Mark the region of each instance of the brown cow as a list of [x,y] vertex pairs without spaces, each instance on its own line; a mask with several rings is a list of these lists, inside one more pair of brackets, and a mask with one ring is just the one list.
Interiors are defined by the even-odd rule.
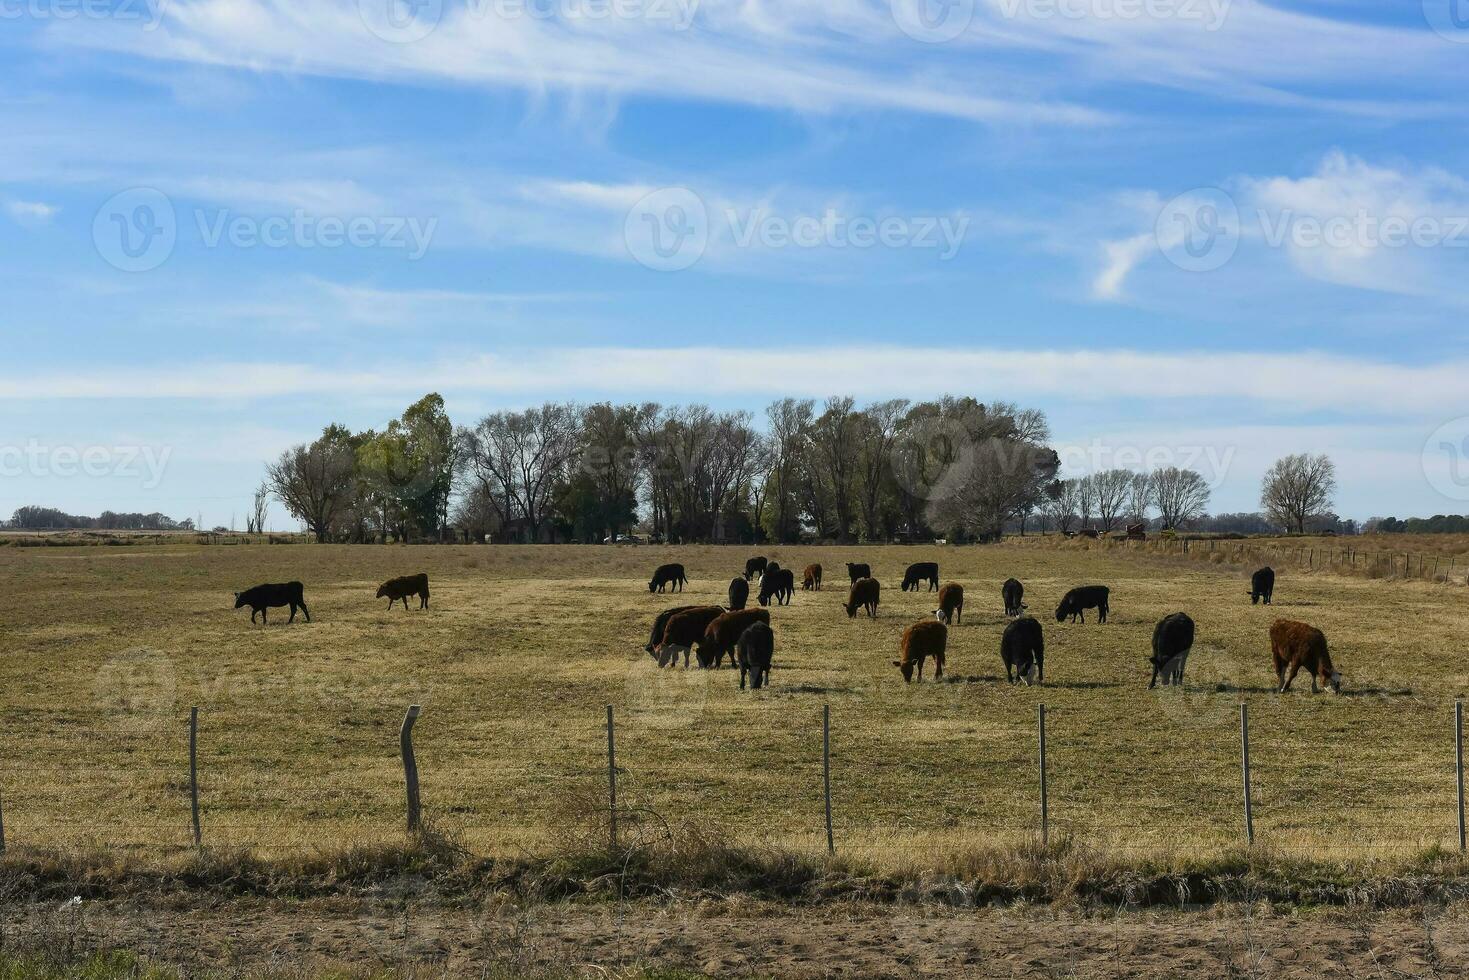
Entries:
[[1318,693],[1317,679],[1334,694],[1340,694],[1342,676],[1334,668],[1327,646],[1326,638],[1320,630],[1301,622],[1279,619],[1274,622],[1270,630],[1274,668],[1280,684],[1279,693],[1285,693],[1300,670],[1305,667],[1311,677],[1312,693]]
[[660,667],[676,664],[679,653],[683,653],[685,669],[689,666],[690,653],[693,647],[702,640],[707,625],[726,611],[721,606],[704,606],[673,615],[669,620],[662,639],[655,652]]
[[943,586],[939,593],[939,608],[934,612],[938,622],[947,624],[962,621],[962,610],[964,602],[964,591],[963,586],[957,583],[950,583]]
[[429,580],[426,572],[417,575],[395,578],[381,585],[377,593],[377,598],[389,598],[389,610],[401,599],[405,610],[409,608],[408,597],[415,596],[420,599],[420,609],[428,608],[430,595]]
[[917,666],[918,680],[922,680],[923,660],[931,656],[935,663],[935,680],[942,679],[947,638],[947,626],[940,622],[925,620],[914,624],[905,631],[900,644],[900,659],[892,662],[903,674],[905,683],[912,681],[914,667]]
[[749,626],[756,622],[770,623],[770,611],[764,608],[753,608],[726,612],[711,621],[706,628],[697,655],[699,666],[705,669],[720,669],[723,658],[728,653],[733,666],[735,662],[735,647],[740,637]]
[[803,589],[809,591],[821,591],[823,570],[821,564],[811,564],[806,567],[803,573]]
[[852,583],[849,598],[843,606],[850,618],[855,618],[858,608],[865,608],[871,618],[876,618],[877,610],[880,599],[880,584],[877,580],[870,578],[862,578]]

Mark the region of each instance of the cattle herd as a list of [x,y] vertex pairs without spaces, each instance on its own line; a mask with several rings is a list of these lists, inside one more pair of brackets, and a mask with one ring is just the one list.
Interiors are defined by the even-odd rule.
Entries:
[[[696,662],[700,669],[719,669],[726,654],[739,670],[742,691],[750,674],[756,689],[768,682],[774,653],[774,635],[768,608],[747,609],[751,580],[759,577],[758,605],[789,605],[794,593],[794,574],[766,556],[748,559],[743,573],[730,580],[727,606],[687,605],[664,610],[656,617],[645,649],[661,668]],[[903,591],[938,591],[938,606],[931,619],[914,623],[901,634],[898,659],[891,661],[906,682],[922,678],[926,662],[932,661],[934,680],[943,679],[950,627],[961,624],[966,593],[961,583],[940,584],[939,565],[933,561],[910,564],[900,581]],[[1321,685],[1338,694],[1342,676],[1334,669],[1322,631],[1302,623],[1277,619],[1269,632],[1279,692],[1286,692],[1302,668],[1310,673],[1313,693]],[[1000,587],[1007,625],[1001,638],[1001,657],[1009,683],[1044,683],[1044,631],[1039,620],[1026,614],[1025,587],[1012,577]],[[1154,627],[1150,663],[1153,671],[1148,687],[1183,685],[1186,662],[1196,637],[1195,622],[1184,612],[1164,616]],[[1097,624],[1106,624],[1110,609],[1110,589],[1097,584],[1070,589],[1055,608],[1056,622],[1086,623],[1086,613],[1093,610]],[[881,598],[881,586],[867,563],[847,563],[849,594],[841,606],[852,619],[861,611],[876,619]],[[665,584],[676,584],[679,592],[688,580],[682,564],[666,564],[657,568],[649,584],[650,592],[662,591]],[[1276,573],[1264,567],[1251,576],[1251,604],[1272,602]],[[822,566],[810,565],[802,572],[803,590],[821,591]]]
[[[795,574],[775,561],[760,557],[747,560],[743,574],[731,578],[726,605],[683,605],[665,609],[655,618],[645,650],[661,668],[679,665],[719,670],[727,656],[740,673],[740,690],[768,685],[776,646],[769,607],[790,605],[795,593]],[[966,593],[960,583],[941,584],[937,562],[910,564],[900,581],[902,590],[938,592],[938,607],[931,618],[910,625],[901,636],[898,659],[891,661],[907,682],[923,678],[925,661],[932,661],[935,681],[943,678],[950,626],[961,625]],[[1340,693],[1341,675],[1334,667],[1323,632],[1304,623],[1279,619],[1269,629],[1273,662],[1280,692],[1286,693],[1302,668],[1309,673],[1313,694],[1321,687]],[[1001,657],[1009,683],[1044,683],[1044,632],[1039,621],[1026,613],[1024,584],[1012,577],[1000,587],[1007,625],[1001,638]],[[1176,612],[1158,621],[1152,634],[1150,688],[1183,684],[1186,662],[1195,640],[1195,623],[1186,613]],[[260,585],[235,595],[235,609],[251,608],[251,621],[268,622],[268,608],[290,607],[290,623],[299,609],[310,623],[302,582]],[[1097,624],[1107,623],[1111,589],[1099,584],[1070,589],[1055,609],[1056,622],[1086,623],[1086,611],[1094,610]],[[881,586],[867,563],[846,563],[850,592],[841,605],[851,619],[861,611],[876,619],[881,598]],[[428,609],[430,594],[427,574],[392,578],[378,589],[377,599],[388,598],[390,610],[400,600],[407,611],[409,597],[419,598],[419,609]],[[682,592],[688,580],[683,564],[659,565],[648,584],[649,593]],[[1252,604],[1272,604],[1276,575],[1271,568],[1254,572],[1249,593]],[[813,563],[802,571],[802,590],[822,592],[823,566]],[[748,608],[752,579],[758,579],[757,608]]]

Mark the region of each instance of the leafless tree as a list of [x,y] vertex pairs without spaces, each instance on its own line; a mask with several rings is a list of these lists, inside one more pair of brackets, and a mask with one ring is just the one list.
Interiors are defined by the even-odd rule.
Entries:
[[268,482],[263,482],[254,493],[251,510],[247,517],[247,533],[254,534],[264,533],[267,519],[271,489]]
[[1332,508],[1337,487],[1334,463],[1327,455],[1294,454],[1278,459],[1266,473],[1262,482],[1261,506],[1273,522],[1295,533],[1304,533],[1309,518],[1328,512]]
[[1196,471],[1171,467],[1154,470],[1149,476],[1153,489],[1153,500],[1159,510],[1164,527],[1174,529],[1182,528],[1203,515],[1210,499],[1211,491],[1205,479]]
[[867,405],[859,415],[856,428],[859,456],[856,478],[856,495],[860,508],[865,538],[870,541],[879,540],[880,515],[887,491],[891,488],[894,449],[901,424],[909,406],[907,399],[894,399]]
[[1124,469],[1111,469],[1094,474],[1090,479],[1090,488],[1098,519],[1099,530],[1104,533],[1112,531],[1117,525],[1126,507],[1132,486],[1133,473]]
[[508,520],[523,518],[533,541],[539,540],[541,528],[549,517],[554,494],[580,448],[580,412],[573,404],[547,403],[540,407],[518,412],[501,411],[487,416],[467,434],[465,447],[469,469],[482,484],[496,487],[505,502]]
[[350,433],[338,426],[329,426],[319,439],[308,445],[298,445],[284,452],[276,463],[267,465],[267,482],[271,491],[295,518],[302,521],[319,542],[327,542],[339,517],[350,505],[353,493],[355,458],[350,442]]
[[1052,485],[1052,490],[1048,495],[1043,507],[1044,513],[1054,527],[1064,534],[1070,533],[1076,522],[1079,509],[1081,488],[1078,479],[1059,480]]

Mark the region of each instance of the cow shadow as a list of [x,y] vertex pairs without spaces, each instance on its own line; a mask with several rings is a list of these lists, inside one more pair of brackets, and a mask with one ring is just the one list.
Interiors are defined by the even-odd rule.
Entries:
[[1116,682],[1088,681],[1051,681],[1047,680],[1037,685],[1038,686],[1069,690],[1093,690],[1114,689],[1122,687],[1122,683]]
[[[1415,694],[1414,690],[1407,688],[1393,688],[1371,687],[1354,688],[1345,686],[1338,696],[1346,698],[1381,697],[1409,697]],[[1309,693],[1309,683],[1306,688]]]

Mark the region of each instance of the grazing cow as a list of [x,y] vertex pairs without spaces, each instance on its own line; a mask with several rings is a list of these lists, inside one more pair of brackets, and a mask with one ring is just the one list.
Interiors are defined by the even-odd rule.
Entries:
[[758,574],[763,576],[767,568],[768,560],[764,557],[748,558],[745,564],[744,577],[747,581]]
[[728,608],[735,611],[742,610],[747,606],[750,590],[749,582],[744,577],[736,577],[731,580],[728,590]]
[[700,667],[706,669],[720,669],[724,656],[728,655],[733,666],[736,661],[736,644],[747,628],[758,622],[770,625],[770,612],[766,609],[748,609],[727,612],[709,622],[698,648],[697,659]]
[[649,642],[645,647],[645,651],[658,660],[656,647],[661,643],[669,620],[677,614],[704,607],[693,605],[686,605],[667,609],[660,613],[653,624]]
[[1271,567],[1263,567],[1252,574],[1250,596],[1253,605],[1262,602],[1266,605],[1272,605],[1275,573]]
[[1008,624],[1002,636],[1001,655],[1006,668],[1007,680],[1012,684],[1023,681],[1027,685],[1044,681],[1044,641],[1042,627],[1039,621],[1028,616],[1015,619]]
[[901,591],[917,591],[924,582],[928,583],[930,592],[938,590],[940,585],[938,564],[933,562],[913,563],[908,567],[901,583]]
[[1006,616],[1019,617],[1028,606],[1023,602],[1024,588],[1022,583],[1014,578],[1008,578],[1002,587],[1002,596],[1004,603]]
[[721,606],[706,606],[694,608],[677,614],[669,619],[660,643],[654,651],[660,667],[675,665],[681,652],[683,656],[685,669],[689,666],[690,654],[693,647],[701,642],[709,623],[726,612]]
[[937,621],[948,624],[952,624],[962,621],[962,610],[964,602],[964,591],[963,586],[957,583],[951,583],[944,586],[939,593],[939,608],[934,611]]
[[416,596],[420,598],[420,609],[428,608],[430,595],[428,575],[423,573],[418,575],[395,578],[383,584],[377,592],[377,598],[389,598],[389,610],[393,607],[397,601],[402,600],[405,610],[409,609],[408,596]]
[[1286,693],[1300,669],[1305,668],[1310,673],[1312,693],[1318,693],[1317,679],[1334,694],[1340,694],[1342,676],[1334,668],[1327,646],[1326,638],[1320,630],[1300,622],[1279,619],[1274,622],[1270,631],[1274,667],[1280,684],[1279,693]]
[[648,586],[650,593],[663,593],[667,586],[674,586],[678,592],[682,592],[683,588],[687,583],[684,566],[676,562],[659,566],[656,570]]
[[1174,685],[1183,686],[1186,661],[1195,639],[1195,624],[1189,616],[1180,612],[1165,617],[1156,624],[1152,639],[1152,658],[1153,671],[1149,689],[1153,689],[1161,677],[1164,686]]
[[1078,618],[1085,624],[1084,610],[1094,608],[1098,609],[1098,623],[1106,623],[1109,610],[1109,588],[1104,586],[1088,586],[1071,589],[1063,598],[1056,611],[1056,622],[1063,622],[1069,615],[1074,623]]
[[843,606],[850,618],[855,618],[858,608],[865,608],[871,618],[875,619],[880,599],[880,584],[877,580],[870,578],[862,578],[852,584],[848,599]]
[[750,675],[752,688],[758,690],[769,681],[774,644],[773,632],[767,623],[758,622],[749,626],[741,635],[738,641],[736,657],[740,670],[740,689],[745,690],[746,674]]
[[822,582],[823,570],[821,564],[811,564],[806,567],[803,573],[803,589],[809,591],[822,591]]
[[795,591],[794,576],[792,570],[776,568],[774,571],[768,570],[761,580],[758,601],[761,606],[768,606],[772,597],[780,605],[789,605]]
[[922,680],[923,661],[931,656],[935,664],[935,680],[942,679],[947,639],[947,628],[945,624],[929,620],[925,620],[914,624],[905,631],[900,644],[900,659],[892,662],[902,673],[906,684],[911,682],[916,664],[918,679]]
[[268,625],[268,608],[290,606],[289,622],[293,622],[298,608],[305,614],[307,622],[311,622],[311,618],[304,600],[304,586],[298,581],[284,584],[267,584],[254,587],[244,592],[235,593],[235,608],[252,607],[252,625],[258,613],[261,617],[262,623]]
[[865,578],[871,578],[871,574],[870,565],[865,563],[846,563],[850,582],[854,583]]

